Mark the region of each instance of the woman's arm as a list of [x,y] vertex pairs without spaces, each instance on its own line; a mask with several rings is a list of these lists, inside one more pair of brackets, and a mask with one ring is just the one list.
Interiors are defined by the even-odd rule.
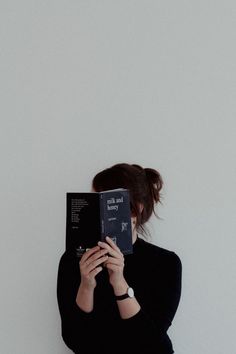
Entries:
[[[153,269],[152,276],[149,280],[156,281],[152,287],[144,289],[143,293],[139,293],[138,297],[141,309],[136,315],[123,322],[128,332],[132,328],[137,335],[137,342],[143,343],[148,341],[154,345],[158,341],[166,340],[166,334],[168,329],[172,323],[180,301],[182,282],[182,264],[180,258],[173,252],[171,252],[166,259],[162,266],[162,269]],[[157,281],[156,275],[158,271],[164,273],[163,281]]]
[[[93,310],[93,290],[96,283],[90,278],[84,281],[82,286],[82,280],[80,272],[81,265],[76,257],[69,252],[65,252],[62,256],[59,263],[57,279],[57,298],[61,321],[61,334],[64,341],[68,348],[69,348],[75,352],[86,352],[91,349],[91,353],[95,349],[94,344],[95,340],[91,342],[91,335],[96,339],[96,317]],[[89,298],[85,298],[89,291]],[[84,266],[89,265],[89,261]]]
[[[124,264],[124,257],[121,251],[109,237],[106,238],[107,243],[103,242],[99,242],[98,244],[102,249],[106,250],[109,255],[107,260],[105,261],[104,266],[108,269],[109,277],[110,284],[112,285],[114,292],[114,296],[117,296],[125,294],[128,288],[128,284],[125,279],[123,274]],[[132,317],[136,315],[140,310],[140,306],[135,297],[129,298],[122,300],[118,300],[117,303],[120,315],[122,319],[127,319]]]
[[[127,333],[137,333],[136,342],[137,348],[140,346],[145,348],[145,343],[149,343],[150,347],[154,348],[163,341],[169,341],[166,332],[171,324],[177,309],[180,300],[181,290],[182,264],[179,257],[173,252],[164,254],[161,260],[157,254],[157,258],[161,263],[155,262],[155,254],[150,254],[151,258],[147,259],[143,270],[146,278],[144,286],[142,290],[142,284],[139,284],[139,290],[137,294],[137,298],[128,298],[117,302],[120,315]],[[108,238],[106,243],[99,243],[100,246],[106,248],[109,252],[109,257],[105,264],[109,273],[109,279],[114,291],[114,295],[123,295],[127,290],[128,284],[123,275],[124,262],[123,257],[119,252],[116,245]]]
[[[135,297],[131,298],[127,298],[122,300],[117,300],[117,303],[120,315],[122,319],[127,319],[132,317],[137,314],[140,310],[140,305],[136,299]],[[117,296],[122,295],[126,293],[129,286],[128,285],[125,279],[123,279],[123,281],[118,284],[113,285],[114,295]]]
[[81,280],[79,288],[77,294],[76,299],[76,303],[83,311],[88,313],[93,310],[94,298],[94,290],[96,286],[96,281],[95,277],[103,269],[101,265],[103,263],[107,260],[108,256],[106,254],[108,250],[101,250],[99,246],[96,246],[85,253],[82,257],[80,263],[80,268]]

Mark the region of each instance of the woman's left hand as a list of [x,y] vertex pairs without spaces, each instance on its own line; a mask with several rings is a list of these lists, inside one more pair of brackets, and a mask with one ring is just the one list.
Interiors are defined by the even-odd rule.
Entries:
[[114,289],[125,283],[125,280],[123,275],[124,263],[124,257],[122,253],[115,243],[109,237],[105,237],[107,242],[103,242],[99,241],[98,244],[100,247],[108,250],[108,259],[103,263],[106,268],[108,269],[109,277],[110,284],[112,285]]

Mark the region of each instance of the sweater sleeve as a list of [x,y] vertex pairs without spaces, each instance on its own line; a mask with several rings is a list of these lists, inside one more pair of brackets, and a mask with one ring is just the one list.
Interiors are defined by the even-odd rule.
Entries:
[[83,353],[87,351],[87,343],[92,340],[88,336],[92,329],[94,321],[94,316],[93,311],[89,313],[86,313],[80,309],[76,303],[76,296],[80,280],[79,265],[77,259],[69,256],[64,253],[59,262],[57,281],[57,298],[61,321],[61,334],[65,344],[73,351],[77,352],[81,349]]
[[[167,262],[164,265],[164,274],[162,282],[154,285],[153,290],[148,294],[148,298],[144,304],[142,303],[142,299],[136,299],[140,302],[141,310],[136,315],[128,319],[123,320],[128,332],[132,327],[136,333],[137,343],[135,344],[142,346],[142,343],[150,343],[151,346],[155,347],[157,341],[162,342],[162,340],[166,339],[166,333],[171,324],[177,310],[180,300],[181,292],[182,270],[182,264],[180,259],[176,253],[171,252]],[[153,282],[155,282],[155,278],[153,278]],[[140,338],[140,344],[138,342]]]

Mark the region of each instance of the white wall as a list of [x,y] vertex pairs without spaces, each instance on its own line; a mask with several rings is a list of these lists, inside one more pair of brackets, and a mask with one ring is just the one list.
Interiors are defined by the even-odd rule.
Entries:
[[0,352],[6,354],[60,354],[69,353],[60,336],[60,322],[56,299],[56,277],[59,258],[64,250],[65,228],[65,195],[67,191],[88,190],[93,176],[99,170],[118,162],[138,163],[146,167],[158,168],[165,182],[163,205],[158,211],[163,221],[153,219],[150,226],[153,233],[153,242],[163,247],[173,250],[181,257],[183,265],[183,291],[179,308],[169,332],[177,354],[219,354],[236,352],[235,335],[235,262],[236,146],[235,140],[236,88],[236,5],[234,0],[216,1],[205,0],[191,1],[140,1],[136,0],[78,1],[4,1],[0,0],[0,117],[1,121],[0,140],[1,167],[0,182],[1,239],[0,250],[1,295],[0,308]]

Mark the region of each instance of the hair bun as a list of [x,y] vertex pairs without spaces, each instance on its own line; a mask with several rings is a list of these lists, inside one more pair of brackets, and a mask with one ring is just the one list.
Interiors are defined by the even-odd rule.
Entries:
[[153,198],[155,201],[156,202],[160,201],[160,190],[162,189],[163,185],[163,181],[161,176],[159,172],[156,170],[149,168],[144,168],[145,173],[151,190]]

